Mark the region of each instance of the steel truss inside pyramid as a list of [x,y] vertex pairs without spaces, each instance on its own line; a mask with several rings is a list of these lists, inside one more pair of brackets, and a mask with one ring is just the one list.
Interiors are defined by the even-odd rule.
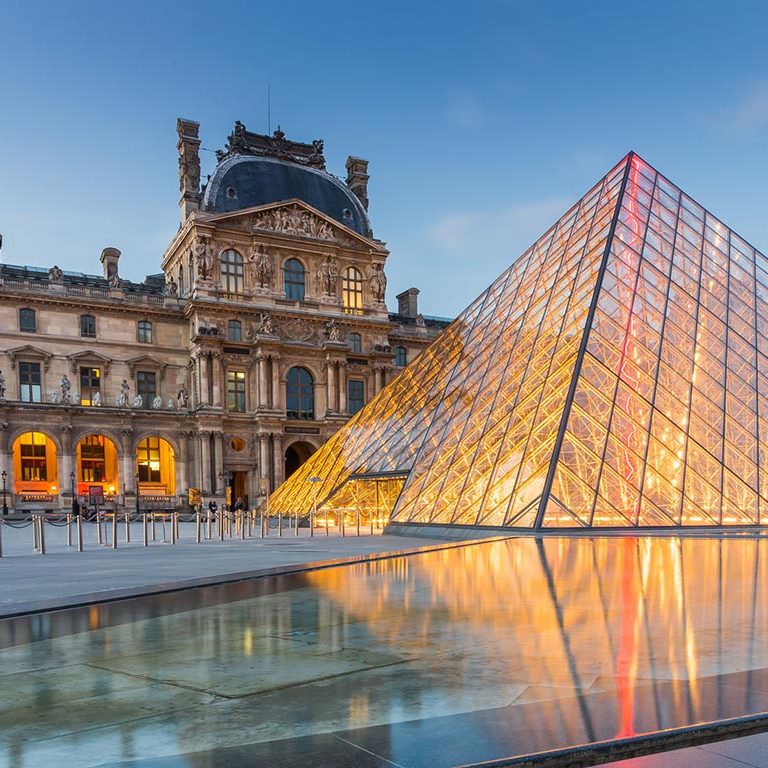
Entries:
[[630,154],[555,224],[455,320],[453,324],[271,496],[272,510],[307,514],[315,502],[327,513],[375,517],[393,522],[536,528],[755,525],[768,523],[768,260],[637,156]]

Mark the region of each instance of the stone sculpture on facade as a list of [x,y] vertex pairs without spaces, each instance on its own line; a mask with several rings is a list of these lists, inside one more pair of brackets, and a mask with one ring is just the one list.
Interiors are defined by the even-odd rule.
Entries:
[[338,270],[334,259],[328,254],[323,261],[317,273],[317,284],[319,291],[325,295],[335,295],[338,276]]
[[272,288],[274,284],[274,280],[275,272],[273,260],[271,256],[264,245],[259,245],[250,252],[249,259],[252,266],[252,277],[254,288]]
[[54,282],[61,282],[64,276],[63,271],[56,264],[48,270],[49,281]]
[[253,227],[257,229],[265,229],[292,235],[301,235],[323,240],[332,240],[336,239],[333,227],[324,220],[295,205],[294,206],[278,208],[260,213],[254,220]]
[[178,389],[177,396],[177,405],[179,409],[187,409],[188,405],[189,395],[186,387],[184,383],[181,383]]
[[130,393],[130,386],[125,378],[123,380],[120,387],[120,392],[117,398],[116,403],[118,407],[127,407],[129,403]]
[[108,279],[108,284],[111,289],[118,289],[122,287],[123,280],[116,273],[111,275]]
[[213,246],[207,238],[198,237],[192,247],[193,254],[197,264],[197,274],[201,280],[208,281],[212,280],[214,262],[215,250]]
[[176,282],[173,277],[169,277],[165,285],[164,290],[164,295],[174,297],[178,296],[178,286]]
[[328,341],[333,342],[341,342],[341,329],[338,323],[334,318],[325,323],[325,335]]
[[5,400],[5,396],[6,386],[5,378],[0,369],[0,401]]
[[372,295],[377,302],[382,303],[384,302],[387,284],[387,279],[381,264],[375,264],[369,281]]
[[71,383],[66,374],[64,374],[61,378],[60,382],[61,396],[60,402],[63,404],[71,404]]
[[151,404],[152,409],[162,409],[163,406],[162,397],[158,395],[157,395],[153,398],[152,402],[152,406]]
[[166,405],[166,409],[169,410],[175,410],[175,405],[173,399],[169,397]]
[[131,404],[133,408],[143,408],[144,400],[143,396],[139,394],[134,397]]
[[96,392],[91,400],[91,405],[94,406],[99,407],[103,405],[103,400],[102,396],[100,392]]
[[272,335],[276,335],[276,326],[270,313],[266,312],[261,312],[259,318],[259,323],[257,333],[259,334]]

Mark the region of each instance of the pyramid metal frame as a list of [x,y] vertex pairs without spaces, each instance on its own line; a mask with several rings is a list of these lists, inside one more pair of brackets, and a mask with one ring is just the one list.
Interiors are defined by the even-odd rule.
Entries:
[[768,446],[759,436],[768,436],[768,259],[637,156],[631,152],[522,255],[425,350],[271,496],[270,507],[278,512],[307,514],[314,505],[339,514],[362,508],[394,522],[524,528],[661,528],[768,524]]

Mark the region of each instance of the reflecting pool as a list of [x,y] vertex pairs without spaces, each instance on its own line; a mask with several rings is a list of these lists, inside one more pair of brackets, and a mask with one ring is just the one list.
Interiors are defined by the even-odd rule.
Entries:
[[748,539],[560,538],[503,540],[343,567],[0,622],[0,765],[15,766],[226,766],[452,766],[641,733],[768,710],[768,540]]

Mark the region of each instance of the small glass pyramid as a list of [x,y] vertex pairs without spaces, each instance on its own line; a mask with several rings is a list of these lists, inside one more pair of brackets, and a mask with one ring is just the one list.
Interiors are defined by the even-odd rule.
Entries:
[[315,502],[323,511],[370,509],[383,521],[427,524],[546,528],[760,525],[768,522],[768,260],[632,152],[576,204],[455,320],[450,327],[271,496],[272,511],[307,514]]

